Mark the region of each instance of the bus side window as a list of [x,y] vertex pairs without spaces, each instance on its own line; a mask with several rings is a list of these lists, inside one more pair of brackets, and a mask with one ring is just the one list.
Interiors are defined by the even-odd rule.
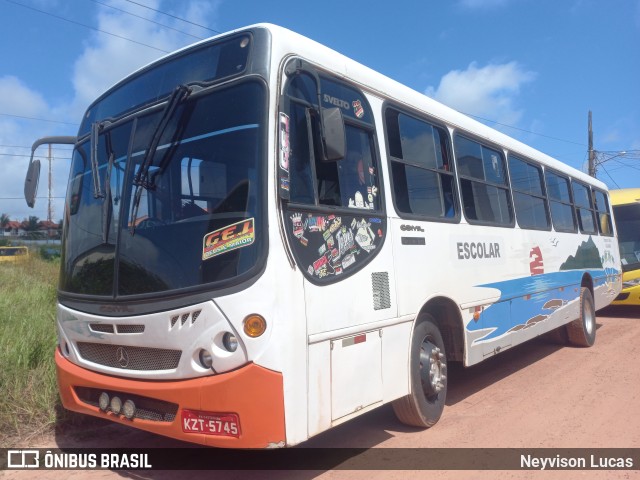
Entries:
[[[373,209],[379,209],[377,173],[371,135],[367,130],[346,124],[347,156],[339,161],[325,162],[321,160],[319,145],[320,140],[317,116],[305,110],[305,106],[292,102],[290,117],[290,145],[291,149],[289,158],[290,180],[290,201],[294,203],[314,204],[332,206]],[[315,189],[313,183],[315,178]]]
[[550,202],[552,222],[556,231],[573,232],[577,232],[574,209],[572,204],[569,186],[569,181],[568,177],[562,176],[545,169],[545,177],[548,195]]
[[572,185],[575,206],[580,230],[582,233],[597,234],[598,232],[594,217],[594,210],[590,193],[589,187],[573,180]]
[[525,161],[515,156],[510,155],[508,156],[510,175],[517,221],[521,228],[531,229],[550,230],[551,225],[548,213],[548,203],[543,185],[543,181],[542,170],[540,166]]
[[453,172],[450,163],[450,150],[448,136],[444,129],[392,109],[388,109],[385,114],[386,118],[387,137],[393,177],[394,198],[399,212],[420,215],[437,219],[454,219],[456,213]]
[[370,135],[364,130],[347,124],[346,128],[347,144],[347,154],[345,158],[337,163],[340,188],[341,193],[340,204],[345,207],[375,209],[379,208],[377,177]]
[[480,223],[507,226],[513,226],[513,211],[511,203],[503,154],[496,150],[464,137],[457,135],[455,139],[455,152],[460,178],[463,204],[466,218],[472,223]]
[[603,192],[593,189],[593,199],[595,207],[598,227],[601,234],[607,236],[613,236],[613,231],[611,219],[611,214],[607,198]]

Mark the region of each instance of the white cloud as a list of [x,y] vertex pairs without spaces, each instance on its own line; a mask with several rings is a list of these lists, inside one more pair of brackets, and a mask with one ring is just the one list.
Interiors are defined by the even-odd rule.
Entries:
[[41,95],[27,86],[15,76],[5,76],[0,78],[0,111],[6,114],[25,116],[35,116],[40,115],[48,109],[45,101]]
[[523,85],[534,80],[537,75],[533,72],[527,71],[515,61],[503,64],[490,64],[481,68],[473,61],[466,70],[453,70],[443,76],[437,88],[431,86],[426,89],[425,94],[451,107],[464,113],[482,117],[506,124],[516,124],[522,115],[522,111],[517,108],[514,101]]
[[[113,34],[95,33],[87,44],[84,51],[76,61],[72,80],[75,91],[74,109],[77,117],[81,115],[83,110],[96,98],[107,89],[130,73],[171,51],[197,41],[193,36],[184,35],[180,31],[203,38],[208,35],[207,31],[193,25],[157,13],[130,3],[126,9],[133,14],[152,20],[155,24],[125,13],[106,7],[101,8],[98,14],[98,29]],[[193,22],[202,24],[204,18],[212,18],[220,2],[195,1],[183,3],[181,12],[170,12],[174,16],[184,18]],[[145,3],[150,7],[157,10],[163,9],[160,2],[156,0]],[[162,27],[158,23],[171,27],[175,30]],[[118,9],[122,4],[117,4]]]

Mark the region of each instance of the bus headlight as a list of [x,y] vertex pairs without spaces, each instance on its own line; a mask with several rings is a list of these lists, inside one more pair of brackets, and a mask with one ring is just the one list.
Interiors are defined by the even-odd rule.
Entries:
[[201,365],[205,368],[209,369],[212,368],[213,360],[212,355],[207,350],[203,349],[201,349],[199,353],[199,361]]
[[100,410],[105,411],[106,411],[109,406],[110,402],[110,400],[109,396],[106,392],[102,392],[99,397],[99,406]]
[[237,350],[238,346],[238,341],[235,335],[229,332],[226,332],[223,337],[223,340],[222,338],[224,348],[230,352],[234,352]]
[[114,414],[119,415],[121,411],[122,407],[122,402],[120,398],[116,396],[115,396],[111,398],[110,407],[111,410]]
[[135,403],[131,400],[129,399],[127,400],[126,400],[123,406],[123,412],[124,416],[128,419],[132,419],[134,417],[136,409]]

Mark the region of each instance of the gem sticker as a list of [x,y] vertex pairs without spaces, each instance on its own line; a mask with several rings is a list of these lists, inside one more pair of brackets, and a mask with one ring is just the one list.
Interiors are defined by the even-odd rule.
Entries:
[[253,244],[255,240],[254,222],[254,218],[243,220],[206,234],[203,238],[203,248],[202,261],[207,260],[215,256]]

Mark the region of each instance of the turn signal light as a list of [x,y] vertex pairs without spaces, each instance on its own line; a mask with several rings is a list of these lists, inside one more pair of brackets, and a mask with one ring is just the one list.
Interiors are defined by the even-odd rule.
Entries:
[[261,315],[255,314],[247,316],[244,320],[244,331],[247,336],[254,338],[261,336],[266,330],[267,325],[265,319]]

